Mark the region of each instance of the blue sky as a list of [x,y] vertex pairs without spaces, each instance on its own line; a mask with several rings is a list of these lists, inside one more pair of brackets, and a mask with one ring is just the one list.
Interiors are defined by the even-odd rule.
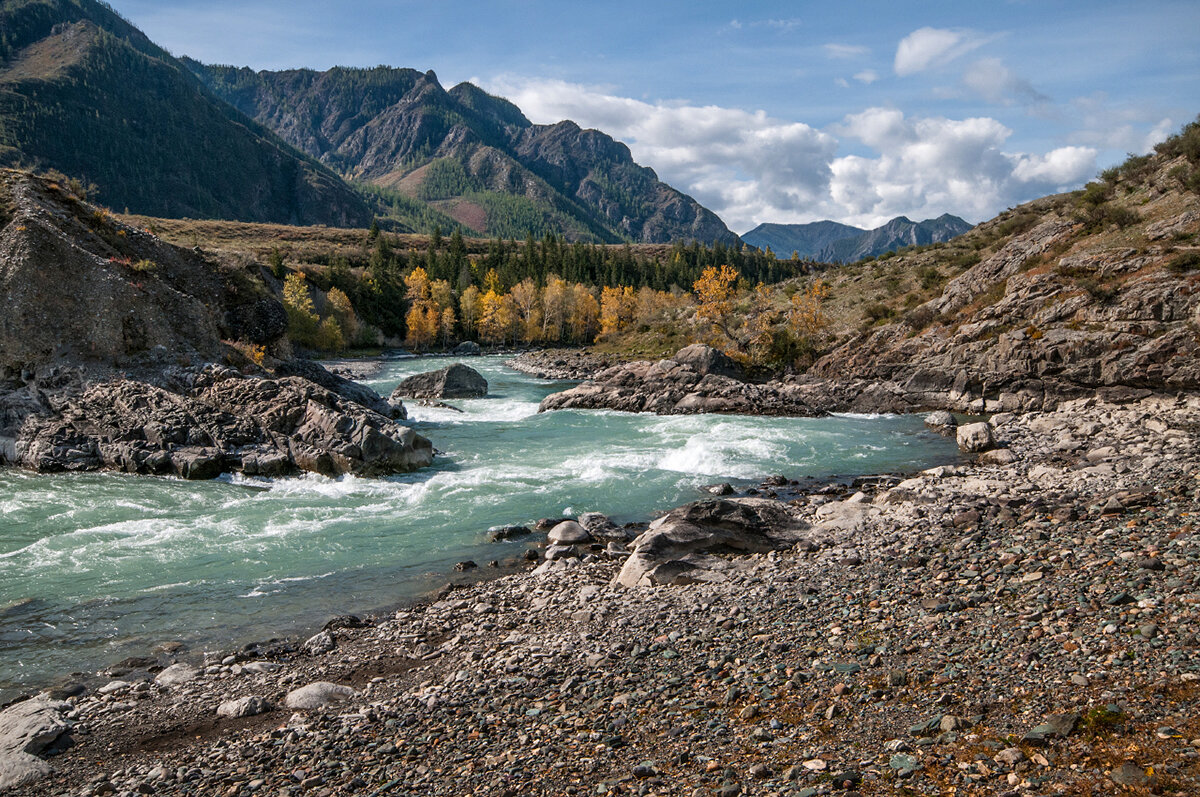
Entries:
[[871,227],[901,213],[916,219],[952,212],[976,223],[1027,199],[1078,186],[1130,152],[1142,152],[1200,114],[1200,2],[841,2],[513,2],[347,0],[336,4],[306,0],[113,0],[116,9],[174,54],[259,69],[391,65],[435,70],[446,87],[467,79],[515,101],[535,123],[569,118],[627,142],[637,160],[718,213],[738,233],[762,222],[801,222],[826,218]]

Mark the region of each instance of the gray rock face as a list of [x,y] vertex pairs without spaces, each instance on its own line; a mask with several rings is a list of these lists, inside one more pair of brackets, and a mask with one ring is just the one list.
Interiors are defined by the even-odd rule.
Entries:
[[426,399],[483,397],[487,395],[488,387],[486,379],[474,369],[460,363],[456,363],[445,368],[412,376],[402,381],[392,393],[392,402],[401,397]]
[[356,690],[348,686],[336,684],[329,682],[316,682],[291,691],[285,696],[285,706],[292,709],[310,710],[321,708],[348,700],[357,694]]
[[958,425],[957,421],[950,412],[943,410],[939,410],[928,414],[924,420],[924,425],[934,431],[947,436],[955,433]]
[[51,770],[48,764],[37,756],[70,728],[62,716],[73,708],[67,703],[49,700],[40,697],[18,703],[0,713],[0,791],[34,782],[49,775]]
[[966,453],[976,453],[985,451],[993,447],[994,439],[991,426],[986,421],[962,426],[957,429],[957,443],[960,450]]
[[113,469],[142,474],[174,474],[193,479],[211,478],[223,472],[240,471],[250,475],[275,476],[308,470],[331,476],[346,473],[373,476],[414,470],[432,463],[432,444],[408,427],[302,377],[265,378],[247,377],[229,368],[213,366],[168,369],[153,382],[121,379],[70,387],[55,395],[35,386],[0,395],[0,418],[13,425],[0,429],[0,440],[8,435],[11,443],[0,448],[8,462],[44,472]]
[[588,532],[577,522],[568,520],[558,524],[548,533],[548,539],[553,543],[561,545],[574,545],[589,542],[591,538]]
[[[1187,277],[1164,267],[1165,256],[1152,250],[1116,247],[1080,228],[1070,208],[1057,208],[1053,197],[1030,204],[1022,210],[1043,216],[1040,224],[1012,236],[1000,249],[948,282],[942,294],[910,312],[905,320],[889,323],[852,339],[819,360],[807,375],[847,386],[851,395],[869,385],[885,384],[911,408],[942,408],[970,412],[1050,410],[1065,401],[1098,392],[1117,391],[1136,397],[1141,390],[1176,393],[1200,388],[1200,345],[1192,328],[1200,314],[1200,296],[1186,287]],[[1160,229],[1195,230],[1196,210],[1181,202],[1178,211],[1148,228],[1148,238]],[[828,409],[846,409],[845,400],[823,405]],[[1060,247],[1072,252],[1061,259],[1052,253]],[[1049,268],[1030,268],[1053,257]]]
[[318,363],[308,360],[298,359],[282,362],[275,370],[276,376],[300,376],[350,401],[361,405],[375,412],[395,420],[407,420],[407,412],[402,402],[386,400],[369,387],[337,374],[332,373]]
[[720,580],[724,562],[715,554],[728,553],[757,553],[790,548],[803,538],[807,526],[789,515],[779,503],[763,499],[744,498],[701,501],[678,508],[654,522],[649,529],[635,540],[632,554],[626,561],[615,582],[627,587],[691,583],[699,581]]

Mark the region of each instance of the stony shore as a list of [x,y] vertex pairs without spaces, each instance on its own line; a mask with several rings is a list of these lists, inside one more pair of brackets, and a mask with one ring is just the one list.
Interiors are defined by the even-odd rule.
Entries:
[[786,479],[770,479],[745,506],[768,497],[800,541],[786,550],[732,557],[691,584],[629,588],[614,583],[627,554],[616,542],[557,552],[536,570],[468,587],[361,627],[343,619],[305,643],[226,651],[142,677],[125,676],[84,695],[69,688],[9,708],[43,717],[45,725],[14,741],[12,714],[0,719],[0,761],[14,761],[13,746],[36,753],[69,724],[74,745],[48,758],[51,774],[7,793],[22,795],[658,794],[662,795],[971,794],[1200,794],[1200,539],[1194,518],[1200,509],[1200,398],[1153,397],[1117,406],[1090,397],[1062,405],[1055,412],[992,416],[1000,455],[903,479],[884,477],[802,492]]

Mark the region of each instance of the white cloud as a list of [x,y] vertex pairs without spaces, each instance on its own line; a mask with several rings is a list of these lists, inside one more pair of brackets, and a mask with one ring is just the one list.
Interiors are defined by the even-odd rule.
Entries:
[[1095,172],[1095,150],[1084,147],[1065,147],[1040,155],[1006,153],[1003,148],[1012,131],[994,119],[984,117],[959,120],[940,118],[907,118],[896,109],[874,108],[847,117],[839,131],[864,143],[876,152],[878,157],[846,156],[830,163],[834,175],[829,188],[834,204],[843,212],[843,220],[854,219],[870,224],[902,214],[918,220],[948,212],[976,220],[987,219],[1004,207],[1080,183]]
[[924,27],[911,33],[899,42],[894,61],[894,71],[899,76],[906,76],[944,65],[982,45],[985,40],[973,31],[943,29]]
[[963,74],[963,84],[969,89],[990,102],[1009,105],[1015,102],[1023,104],[1039,104],[1048,102],[1049,98],[1037,91],[1029,81],[1019,76],[1010,69],[998,58],[983,58],[972,63]]
[[823,49],[828,57],[832,59],[850,59],[859,58],[868,55],[870,52],[869,48],[861,45],[851,45],[839,43],[828,43],[823,45]]
[[1080,175],[1088,176],[1095,170],[1096,150],[1086,147],[1068,146],[1053,150],[1043,155],[1022,155],[1018,157],[1013,173],[1014,179],[1024,182],[1039,182],[1057,185],[1064,185],[1076,182],[1081,179]]
[[534,122],[551,123],[568,117],[581,125],[600,129],[627,143],[638,163],[652,167],[664,181],[688,193],[719,214],[735,228],[754,221],[761,214],[798,214],[826,197],[836,142],[832,136],[802,123],[771,118],[763,111],[749,112],[738,109],[659,102],[653,103],[613,95],[602,88],[581,86],[560,81],[500,79],[486,83],[485,88],[513,100]]
[[879,79],[878,73],[875,70],[867,69],[853,75],[854,79],[868,85]]
[[1098,92],[1090,96],[1077,98],[1070,103],[1070,114],[1079,121],[1079,128],[1071,137],[1072,142],[1104,149],[1137,154],[1147,153],[1176,130],[1178,124],[1170,117],[1157,116],[1153,109],[1136,105],[1116,106],[1104,92]]
[[[869,108],[826,130],[739,109],[668,102],[648,102],[616,95],[609,89],[548,80],[508,77],[485,82],[484,88],[514,100],[535,123],[554,123],[567,117],[586,127],[597,128],[628,144],[637,162],[652,167],[665,182],[689,194],[718,214],[732,229],[743,232],[764,221],[784,223],[830,219],[861,226],[876,226],[900,214],[919,220],[950,212],[974,221],[990,218],[1006,207],[1052,192],[1076,186],[1095,174],[1095,150],[1086,146],[1069,146],[1042,153],[1013,153],[1005,150],[1012,131],[995,119],[984,117],[956,120],[937,117],[909,117],[894,108]],[[857,153],[838,156],[839,139],[843,146],[856,145]]]

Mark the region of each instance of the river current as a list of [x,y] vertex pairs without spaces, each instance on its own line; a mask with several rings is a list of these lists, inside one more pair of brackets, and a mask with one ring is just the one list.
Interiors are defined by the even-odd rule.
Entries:
[[[184,642],[192,654],[306,631],[337,614],[370,612],[409,600],[440,585],[455,562],[470,558],[478,562],[519,556],[527,542],[489,543],[485,532],[492,526],[599,510],[619,522],[639,520],[699,497],[697,486],[723,481],[749,483],[778,472],[793,478],[908,471],[954,460],[955,443],[926,431],[919,416],[844,415],[814,419],[763,418],[717,415],[665,417],[601,411],[536,413],[541,398],[566,386],[508,370],[499,356],[469,360],[490,382],[488,398],[450,401],[463,412],[408,403],[410,421],[439,451],[432,468],[387,479],[300,477],[271,481],[234,477],[205,482],[111,474],[43,475],[0,469],[0,702],[73,671],[92,673],[127,656],[144,655],[165,642]],[[385,396],[405,376],[447,365],[452,359],[424,358],[390,361],[369,384]]]

